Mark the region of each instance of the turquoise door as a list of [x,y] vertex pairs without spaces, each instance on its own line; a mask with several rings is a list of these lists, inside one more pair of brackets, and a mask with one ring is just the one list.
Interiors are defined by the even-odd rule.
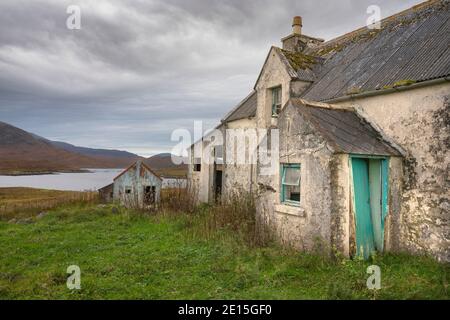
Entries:
[[371,213],[370,202],[369,175],[369,164],[366,159],[354,158],[352,160],[353,183],[354,195],[354,200],[356,216],[356,246],[357,250],[356,254],[368,258],[375,249],[374,240],[374,236]]
[[388,163],[387,159],[367,159],[355,157],[352,160],[353,185],[356,229],[356,241],[357,255],[367,258],[375,251],[383,252],[384,236],[384,220],[387,213],[388,171],[387,173]]

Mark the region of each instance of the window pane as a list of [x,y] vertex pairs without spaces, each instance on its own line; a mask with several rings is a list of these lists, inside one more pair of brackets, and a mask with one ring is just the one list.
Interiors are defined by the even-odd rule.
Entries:
[[273,90],[273,104],[281,104],[281,88],[276,88],[274,89]]
[[274,116],[278,115],[281,109],[281,88],[279,87],[277,88],[272,89],[272,115]]
[[300,168],[286,167],[284,173],[284,179],[283,184],[297,186],[299,186],[300,182]]
[[298,186],[286,186],[285,195],[285,200],[300,202],[300,187]]
[[223,146],[216,146],[215,149],[215,154],[216,158],[222,158],[223,156]]

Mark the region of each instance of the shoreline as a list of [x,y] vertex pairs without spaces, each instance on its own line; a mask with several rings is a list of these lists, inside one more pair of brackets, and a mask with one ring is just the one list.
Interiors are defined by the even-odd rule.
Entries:
[[55,175],[63,173],[92,173],[92,171],[85,169],[76,169],[72,170],[68,170],[40,171],[12,171],[8,172],[8,171],[4,172],[0,171],[0,176],[26,176],[47,175]]

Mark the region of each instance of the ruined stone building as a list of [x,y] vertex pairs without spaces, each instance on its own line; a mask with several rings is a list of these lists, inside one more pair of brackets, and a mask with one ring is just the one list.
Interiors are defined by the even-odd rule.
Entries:
[[[450,261],[450,226],[449,171],[450,117],[449,109],[450,87],[450,24],[449,1],[432,0],[382,20],[380,29],[362,28],[328,41],[302,34],[302,18],[294,17],[292,34],[282,39],[282,48],[271,47],[252,92],[223,118],[216,131],[223,133],[224,140],[218,145],[213,132],[192,146],[189,177],[198,190],[199,201],[209,202],[224,198],[241,189],[257,195],[257,214],[268,218],[282,239],[301,249],[310,250],[320,243],[347,256],[362,254],[366,257],[374,251],[405,251],[431,254],[441,261]],[[267,133],[265,138],[268,145],[277,145],[276,164],[273,174],[263,174],[264,167],[258,153],[252,153],[254,141],[261,142],[261,137],[247,139],[244,150],[231,149],[229,129],[239,129],[244,133],[253,129],[278,129],[278,144]],[[244,164],[229,163],[230,151],[257,158]]]
[[100,198],[105,202],[115,201],[127,207],[138,208],[146,208],[156,206],[160,201],[160,197],[162,186],[162,178],[149,167],[140,160],[138,160],[114,178],[113,183],[99,189]]

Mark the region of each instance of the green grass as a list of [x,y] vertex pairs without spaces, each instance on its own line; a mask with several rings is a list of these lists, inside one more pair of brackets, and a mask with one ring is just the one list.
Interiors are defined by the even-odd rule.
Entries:
[[[230,234],[207,241],[193,235],[192,228],[183,218],[153,218],[138,216],[126,211],[113,215],[110,207],[90,206],[71,206],[51,211],[46,217],[25,225],[0,222],[0,299],[374,299],[449,299],[448,285],[449,265],[439,264],[430,258],[405,255],[388,255],[376,257],[372,262],[345,260],[334,262],[319,255],[302,254],[289,250],[282,250],[275,245],[264,248],[249,248]],[[372,291],[366,288],[366,267],[371,264],[376,264],[382,268],[382,290]],[[81,268],[81,290],[69,291],[66,286],[66,267],[76,264]]]

